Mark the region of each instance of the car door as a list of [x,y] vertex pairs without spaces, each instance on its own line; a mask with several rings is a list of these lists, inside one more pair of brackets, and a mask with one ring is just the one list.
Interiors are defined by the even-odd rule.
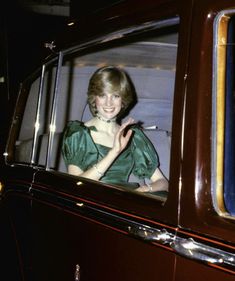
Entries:
[[[177,122],[173,122],[170,132],[166,129],[156,130],[166,138],[163,144],[167,144],[171,135],[171,129],[174,134],[171,141],[176,150],[171,155],[174,169],[170,169],[170,190],[166,199],[161,196],[148,194],[144,195],[118,186],[69,175],[61,160],[60,149],[58,137],[60,137],[67,120],[74,119],[82,120],[89,117],[86,105],[86,89],[89,77],[94,69],[99,65],[107,62],[118,65],[126,61],[125,67],[131,74],[137,87],[146,86],[144,93],[154,89],[153,96],[149,96],[149,100],[143,96],[139,96],[145,107],[144,114],[149,115],[148,106],[154,102],[161,104],[161,99],[156,99],[155,89],[158,84],[166,89],[158,92],[163,101],[165,108],[164,113],[168,112],[168,106],[170,101],[170,115],[162,118],[164,125],[168,119],[172,122],[173,106],[173,97],[175,93],[175,71],[178,41],[178,17],[169,17],[168,20],[157,21],[153,23],[146,23],[138,27],[137,37],[129,42],[129,34],[135,31],[129,29],[118,31],[113,34],[108,34],[94,42],[90,42],[78,52],[78,56],[72,62],[76,67],[71,71],[72,63],[66,59],[71,57],[71,50],[63,50],[59,55],[55,88],[62,90],[54,93],[51,102],[50,119],[47,126],[52,129],[42,136],[39,158],[44,169],[39,169],[34,177],[31,191],[33,198],[33,270],[36,274],[35,280],[63,280],[67,279],[88,280],[173,280],[174,274],[175,254],[172,250],[171,245],[176,232],[178,216],[178,200],[180,157],[177,149],[179,141],[182,115],[178,114]],[[170,69],[150,69],[146,66],[138,69],[134,60],[130,66],[128,59],[138,57],[138,52],[130,56],[134,50],[143,50],[143,43],[149,52],[158,52],[165,50],[164,54],[161,58],[163,68],[168,66],[169,53],[173,56],[175,66]],[[157,42],[148,47],[145,39],[157,36],[158,41],[161,33],[161,44]],[[181,90],[177,95],[177,103],[180,107],[182,103]],[[154,63],[153,56],[148,55],[149,63]],[[171,96],[168,101],[166,97],[168,90]],[[46,152],[46,157],[42,157],[42,151]],[[114,39],[125,37],[124,41]],[[151,46],[158,46],[153,51]],[[178,107],[178,113],[183,111]],[[138,114],[142,105],[138,109]]]
[[[176,259],[176,280],[213,280],[234,280],[234,257],[235,244],[234,235],[235,228],[234,221],[233,208],[234,204],[233,195],[234,170],[232,165],[234,157],[233,150],[234,143],[233,134],[233,104],[232,94],[234,87],[233,69],[234,65],[233,57],[234,51],[233,30],[234,8],[234,1],[207,1],[201,2],[196,0],[194,8],[194,15],[192,29],[192,39],[190,55],[189,70],[187,81],[186,106],[183,154],[182,177],[182,192],[180,198],[180,216],[178,236],[173,247],[183,256]],[[195,163],[189,166],[188,162]]]
[[[20,95],[17,103],[16,112],[21,108],[19,113],[15,114],[6,151],[6,175],[21,183],[21,192],[14,191],[17,200],[22,197],[27,199],[27,213],[26,228],[18,227],[27,244],[21,243],[26,252],[25,259],[30,273],[24,278],[39,280],[174,280],[176,257],[172,244],[175,239],[178,226],[179,199],[182,180],[181,168],[182,128],[184,112],[185,75],[187,67],[191,11],[189,2],[177,6],[167,1],[168,10],[163,2],[150,3],[143,18],[142,4],[134,10],[125,10],[124,16],[126,21],[118,18],[107,27],[105,19],[91,30],[83,26],[79,26],[77,35],[75,27],[71,25],[71,30],[62,39],[66,41],[64,48],[57,50],[51,45],[53,55],[47,59],[39,70],[23,84],[23,89],[28,89]],[[89,79],[93,71],[103,64],[110,64],[125,68],[131,76],[138,94],[138,101],[130,114],[147,125],[143,130],[153,143],[160,157],[160,166],[169,182],[169,193],[165,197],[160,194],[141,194],[114,184],[107,184],[69,175],[61,155],[61,144],[64,127],[69,120],[86,120],[90,117],[86,99],[86,91]],[[70,34],[72,44],[66,42]],[[80,35],[78,46],[74,41]],[[19,214],[17,208],[13,208],[14,214]],[[26,192],[22,184],[28,183]],[[29,232],[24,233],[28,226]]]
[[6,280],[29,280],[32,278],[31,251],[31,241],[32,235],[31,222],[32,200],[30,190],[36,169],[30,165],[30,155],[24,148],[21,152],[25,155],[24,159],[19,159],[17,149],[21,143],[28,142],[27,139],[33,138],[33,129],[28,127],[25,130],[20,127],[21,121],[24,111],[28,111],[30,106],[31,117],[35,119],[36,113],[36,105],[31,101],[37,99],[28,98],[28,94],[33,83],[30,76],[29,81],[25,81],[24,85],[20,88],[18,105],[14,113],[10,130],[10,138],[5,149],[4,156],[10,164],[1,166],[0,185],[1,185],[0,192],[1,226],[1,272]]

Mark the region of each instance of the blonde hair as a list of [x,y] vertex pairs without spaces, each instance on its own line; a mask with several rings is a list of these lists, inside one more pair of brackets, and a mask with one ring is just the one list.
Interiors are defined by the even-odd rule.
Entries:
[[93,116],[96,114],[95,97],[101,95],[106,92],[114,94],[119,94],[122,99],[122,108],[119,114],[121,116],[134,101],[135,94],[133,86],[131,81],[129,77],[124,70],[117,67],[111,66],[106,66],[96,70],[90,79],[88,89],[88,102],[91,112]]

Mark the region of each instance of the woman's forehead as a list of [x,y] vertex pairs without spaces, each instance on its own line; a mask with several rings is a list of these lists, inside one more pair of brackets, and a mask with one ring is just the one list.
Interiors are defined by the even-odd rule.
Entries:
[[111,91],[103,90],[103,91],[97,94],[97,96],[101,95],[105,95],[109,96],[114,95],[118,95],[116,94],[120,95],[120,91],[116,90],[115,91]]

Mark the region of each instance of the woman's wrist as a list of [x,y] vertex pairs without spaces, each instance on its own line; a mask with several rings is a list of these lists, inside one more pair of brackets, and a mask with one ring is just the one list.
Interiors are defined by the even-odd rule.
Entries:
[[114,160],[119,154],[113,147],[108,153],[107,156]]
[[94,164],[93,167],[98,175],[101,177],[104,176],[104,172],[101,171],[97,166],[97,164]]
[[153,188],[151,184],[144,184],[144,185],[137,188],[136,191],[143,192],[153,192]]
[[148,191],[146,192],[153,192],[153,188],[152,185],[147,183],[146,186],[148,187]]
[[93,167],[94,170],[96,174],[99,178],[101,178],[105,175],[106,171],[116,158],[117,156],[111,149],[105,157],[99,162],[94,164]]

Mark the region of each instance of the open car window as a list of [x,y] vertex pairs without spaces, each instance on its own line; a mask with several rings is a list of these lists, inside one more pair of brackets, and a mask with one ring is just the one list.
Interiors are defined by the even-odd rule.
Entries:
[[[129,75],[134,86],[137,97],[136,103],[125,118],[132,117],[140,124],[145,134],[150,140],[154,146],[159,158],[161,171],[169,181],[170,163],[174,88],[176,68],[178,37],[178,19],[172,23],[166,24],[162,27],[144,32],[140,32],[134,36],[130,36],[126,39],[121,39],[107,40],[102,40],[90,47],[75,48],[61,52],[58,60],[43,66],[40,76],[31,85],[17,141],[15,143],[15,161],[22,163],[34,165],[64,173],[68,173],[61,152],[62,137],[64,129],[69,121],[74,120],[85,122],[92,117],[87,101],[87,90],[89,79],[96,69],[102,66],[109,65],[117,66],[124,69]],[[131,174],[128,181],[143,183],[143,179],[139,179]]]

